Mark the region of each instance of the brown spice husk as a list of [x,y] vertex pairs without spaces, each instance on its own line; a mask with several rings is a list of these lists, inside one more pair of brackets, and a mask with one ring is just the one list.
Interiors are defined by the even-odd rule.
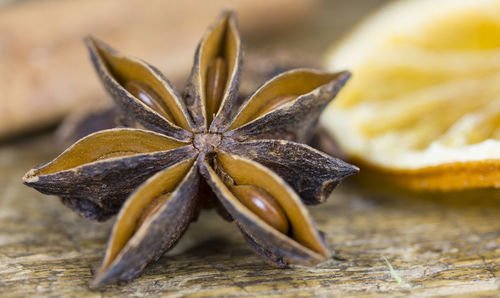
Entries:
[[[253,249],[267,261],[276,266],[284,266],[288,264],[313,265],[326,259],[331,255],[304,203],[322,203],[341,179],[356,173],[359,169],[298,142],[308,139],[320,113],[334,97],[350,76],[349,72],[327,73],[310,69],[295,69],[281,74],[268,81],[242,103],[238,95],[242,63],[241,41],[234,13],[226,10],[204,36],[197,48],[191,74],[181,96],[163,74],[154,67],[139,59],[127,57],[94,38],[86,39],[92,62],[104,86],[117,106],[121,122],[131,128],[118,128],[97,132],[85,137],[69,148],[53,161],[29,171],[24,178],[24,183],[46,193],[59,195],[75,211],[86,217],[103,220],[112,214],[118,214],[104,259],[92,286],[99,286],[105,283],[130,281],[139,275],[146,265],[174,245],[203,206],[217,206],[222,215],[234,220]],[[270,195],[282,209],[291,228],[285,234],[264,220],[255,212],[243,205],[227,187],[234,184],[255,187]],[[169,119],[165,118],[157,107],[138,98],[125,87],[131,81],[141,83],[157,96],[168,109]],[[226,78],[211,80],[209,69],[212,61],[219,57],[227,62]],[[166,193],[171,193],[168,199],[136,230],[137,223],[150,204]],[[294,94],[297,98],[260,116],[256,113],[288,94]],[[217,98],[205,95],[206,85],[224,82],[224,92]],[[216,197],[197,193],[201,188],[200,179],[204,180]],[[215,103],[220,106],[211,118],[207,116]],[[126,184],[129,180],[140,185]]]

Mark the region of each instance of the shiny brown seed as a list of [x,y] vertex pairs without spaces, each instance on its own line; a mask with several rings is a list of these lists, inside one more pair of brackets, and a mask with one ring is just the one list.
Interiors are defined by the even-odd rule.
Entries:
[[220,57],[216,57],[210,64],[207,69],[205,91],[206,89],[206,102],[207,118],[209,123],[212,121],[213,117],[217,112],[222,100],[223,92],[226,84],[227,68],[227,64],[224,58]]
[[170,193],[169,193],[162,195],[156,199],[151,202],[142,213],[140,217],[137,222],[136,229],[137,230],[141,227],[144,222],[150,217],[154,216],[160,209],[169,198],[170,197]]
[[274,197],[261,188],[250,185],[234,185],[230,189],[236,197],[248,208],[267,223],[279,231],[285,234],[288,233],[289,227],[289,223],[285,213]]
[[150,107],[161,115],[170,122],[175,123],[174,119],[171,115],[167,106],[160,96],[150,87],[146,84],[141,82],[135,81],[129,81],[124,84],[125,89],[146,105]]
[[292,101],[297,98],[297,95],[289,94],[285,94],[287,95],[282,95],[273,99],[268,101],[256,114],[255,118],[261,116],[266,113],[276,109],[281,106],[286,104]]

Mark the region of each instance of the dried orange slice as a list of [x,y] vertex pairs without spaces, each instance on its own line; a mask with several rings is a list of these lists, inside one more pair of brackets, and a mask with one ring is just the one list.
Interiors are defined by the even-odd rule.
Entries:
[[350,69],[354,76],[322,116],[321,120],[346,154],[361,164],[379,170],[401,185],[418,190],[455,190],[490,187],[500,188],[500,0],[409,0],[391,2],[360,24],[347,36],[327,52],[327,66],[329,70]]

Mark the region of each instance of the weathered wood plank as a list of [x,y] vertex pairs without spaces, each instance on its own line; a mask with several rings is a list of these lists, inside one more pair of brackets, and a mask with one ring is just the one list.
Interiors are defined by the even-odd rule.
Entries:
[[[333,249],[337,252],[335,257],[313,268],[274,269],[267,266],[252,253],[233,224],[224,222],[211,212],[206,212],[191,228],[175,249],[147,268],[144,275],[130,284],[123,286],[108,286],[96,292],[89,289],[88,284],[103,255],[111,223],[98,224],[79,218],[52,197],[47,197],[21,185],[21,176],[35,163],[52,158],[57,153],[50,151],[50,137],[43,136],[40,138],[0,147],[0,292],[5,296],[24,296],[29,294],[74,296],[161,295],[202,297],[212,295],[281,295],[285,296],[347,294],[351,296],[420,295],[438,295],[472,293],[484,296],[498,294],[500,270],[500,200],[497,192],[489,191],[441,196],[434,195],[418,196],[400,192],[388,194],[358,179],[338,189],[325,205],[311,208],[319,227],[325,231]],[[388,259],[405,284],[399,286],[382,257]]]

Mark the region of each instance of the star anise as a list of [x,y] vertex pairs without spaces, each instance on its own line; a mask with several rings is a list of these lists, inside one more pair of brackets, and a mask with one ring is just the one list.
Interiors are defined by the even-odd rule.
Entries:
[[115,128],[94,133],[78,141],[52,161],[29,171],[24,178],[24,183],[46,194],[58,195],[64,204],[86,218],[102,221],[118,212],[103,262],[92,284],[130,281],[138,276],[149,262],[158,258],[178,240],[191,222],[196,219],[201,208],[215,207],[226,220],[234,220],[255,252],[271,265],[281,267],[291,264],[313,264],[326,259],[330,254],[324,240],[303,204],[323,203],[341,179],[357,172],[357,168],[298,142],[306,140],[320,113],[333,98],[349,77],[348,72],[328,73],[305,69],[288,71],[268,81],[243,103],[238,97],[242,51],[234,13],[225,12],[203,38],[196,51],[193,69],[182,97],[157,69],[140,60],[125,57],[101,42],[90,38],[86,40],[92,61],[103,84],[121,111],[123,124],[132,128]]

